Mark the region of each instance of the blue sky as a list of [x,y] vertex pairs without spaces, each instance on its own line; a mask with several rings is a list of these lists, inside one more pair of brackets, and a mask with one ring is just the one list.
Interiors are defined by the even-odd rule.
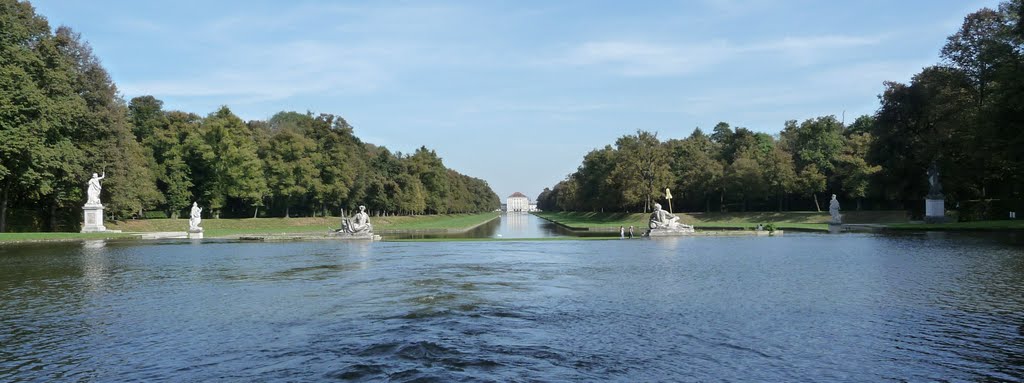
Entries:
[[69,25],[89,42],[127,99],[148,93],[164,101],[166,107],[205,115],[225,104],[244,119],[267,119],[278,111],[323,112],[345,116],[363,140],[407,153],[422,145],[437,150],[449,167],[487,181],[502,198],[518,190],[532,198],[576,169],[585,153],[640,129],[656,131],[662,139],[687,137],[696,126],[708,130],[719,121],[775,134],[786,120],[845,113],[846,121],[876,111],[883,81],[906,81],[923,67],[936,63],[945,38],[956,31],[965,15],[985,6],[996,7],[998,1],[817,1],[723,0],[646,2],[582,1],[339,2],[335,1],[45,1],[32,2],[53,25]]

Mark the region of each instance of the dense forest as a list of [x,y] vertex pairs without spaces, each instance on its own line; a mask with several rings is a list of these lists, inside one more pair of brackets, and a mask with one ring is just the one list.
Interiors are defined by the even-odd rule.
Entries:
[[845,209],[905,209],[920,217],[928,187],[925,173],[932,162],[938,165],[948,207],[960,210],[960,219],[1007,218],[1006,211],[1020,211],[1024,163],[1024,33],[1022,0],[1003,2],[996,10],[984,8],[967,16],[958,32],[948,38],[941,52],[941,63],[923,69],[907,83],[885,82],[876,114],[860,117],[848,124],[832,115],[785,123],[780,133],[774,136],[719,122],[708,134],[698,128],[687,138],[661,140],[655,133],[640,131],[587,154],[576,172],[539,195],[538,204],[542,210],[617,211],[647,211],[654,200],[664,202],[664,188],[671,188],[676,209],[695,211],[722,211],[820,209],[833,194],[837,194]]
[[436,152],[423,147],[408,155],[360,141],[344,118],[328,114],[281,112],[266,121],[243,121],[225,106],[205,117],[186,112],[164,110],[160,100],[147,95],[124,102],[111,78],[81,36],[64,26],[53,30],[28,2],[0,0],[0,230],[76,230],[80,223],[85,184],[91,173],[104,173],[102,201],[114,220],[152,215],[176,217],[196,200],[216,217],[245,217],[336,214],[363,204],[374,214],[403,214],[480,212],[498,208],[499,198],[484,181],[447,169]]

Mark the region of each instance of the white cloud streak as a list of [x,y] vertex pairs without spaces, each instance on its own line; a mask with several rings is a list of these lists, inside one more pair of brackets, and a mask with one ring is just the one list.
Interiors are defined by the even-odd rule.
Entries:
[[786,57],[795,65],[807,65],[834,50],[879,44],[885,39],[881,36],[859,37],[855,36],[827,35],[806,37],[786,37],[775,40],[743,44],[738,44],[723,40],[695,43],[668,44],[639,41],[602,41],[586,42],[573,47],[563,57],[548,61],[554,65],[583,67],[594,66],[605,66],[626,76],[658,76],[683,75],[701,71],[723,62],[746,59],[760,59],[764,56]]

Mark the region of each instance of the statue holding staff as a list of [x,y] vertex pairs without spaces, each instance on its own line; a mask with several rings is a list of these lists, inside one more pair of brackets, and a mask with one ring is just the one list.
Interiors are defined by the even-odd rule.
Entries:
[[102,176],[99,176],[95,173],[92,174],[92,178],[87,182],[87,200],[86,204],[91,205],[97,205],[101,204],[100,195],[102,188],[100,181],[105,178],[105,171]]

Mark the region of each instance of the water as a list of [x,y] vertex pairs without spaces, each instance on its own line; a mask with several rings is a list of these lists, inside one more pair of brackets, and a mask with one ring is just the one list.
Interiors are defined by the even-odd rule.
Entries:
[[[581,233],[576,233],[531,214],[523,213],[502,213],[498,219],[483,224],[464,233],[432,233],[428,232],[420,233],[385,234],[384,237],[388,239],[423,239],[446,238],[486,238],[507,239],[540,238],[572,236],[581,236]],[[613,233],[589,233],[599,236],[611,236]]]
[[0,381],[468,381],[1024,381],[1024,239],[1017,235],[916,234],[904,236],[789,234],[778,238],[707,237],[658,240],[459,242],[294,243],[172,242],[151,243],[97,242],[0,247]]

